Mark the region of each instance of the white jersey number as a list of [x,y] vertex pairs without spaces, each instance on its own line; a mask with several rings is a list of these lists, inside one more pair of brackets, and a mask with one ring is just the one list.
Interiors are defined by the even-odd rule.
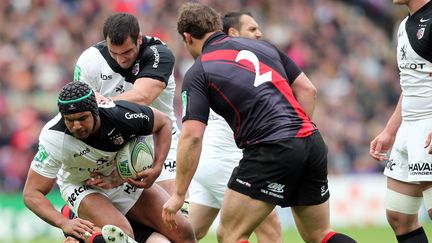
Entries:
[[246,60],[250,61],[253,65],[255,69],[255,75],[254,86],[257,87],[262,84],[269,81],[272,81],[272,71],[269,71],[263,74],[260,74],[259,61],[257,56],[252,52],[248,50],[241,50],[238,54],[236,58],[235,62],[239,62],[241,60]]

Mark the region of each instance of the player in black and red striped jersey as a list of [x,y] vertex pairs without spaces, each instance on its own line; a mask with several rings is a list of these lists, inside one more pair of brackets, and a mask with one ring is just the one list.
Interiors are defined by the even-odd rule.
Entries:
[[232,38],[221,32],[222,28],[219,14],[209,7],[198,3],[187,3],[181,8],[177,24],[177,29],[191,55],[195,58],[195,62],[185,75],[182,88],[183,122],[177,153],[176,191],[164,206],[162,214],[166,224],[171,228],[176,226],[175,214],[183,203],[187,189],[198,164],[203,136],[208,118],[210,108],[225,119],[233,131],[237,146],[243,150],[243,157],[232,173],[224,199],[221,212],[221,219],[218,229],[218,239],[220,243],[246,242],[257,225],[278,205],[292,208],[297,227],[304,241],[309,242],[335,243],[340,242],[351,243],[355,241],[348,236],[333,231],[330,225],[329,214],[329,191],[327,177],[327,148],[311,117],[314,109],[316,90],[312,83],[291,59],[268,42],[243,38]]

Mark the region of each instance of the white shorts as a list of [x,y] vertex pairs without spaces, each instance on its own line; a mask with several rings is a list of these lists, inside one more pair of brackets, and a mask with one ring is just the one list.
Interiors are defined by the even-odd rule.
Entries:
[[390,157],[385,169],[384,174],[389,177],[393,178],[400,181],[408,182],[417,184],[422,181],[432,181],[432,155],[427,154],[428,148],[424,148],[424,146],[428,133],[432,131],[432,119],[423,119],[425,120],[413,121],[403,121],[397,133],[394,145],[393,146]]
[[223,121],[216,122],[209,120],[204,136],[202,150],[198,167],[189,187],[189,202],[195,203],[219,209],[221,208],[224,193],[233,170],[238,164],[242,156],[242,152],[236,145],[233,138],[233,134],[227,123],[223,119]]
[[176,175],[176,155],[177,147],[179,136],[179,132],[177,128],[173,126],[173,129],[171,145],[169,152],[162,168],[161,174],[159,176],[156,180],[156,182],[158,182],[166,180],[174,180]]
[[144,189],[134,187],[126,183],[121,186],[111,189],[106,190],[90,186],[83,184],[60,184],[59,182],[60,191],[63,199],[68,205],[73,212],[78,216],[78,209],[81,202],[86,196],[92,193],[97,193],[101,194],[105,196],[111,200],[113,205],[124,215],[128,212],[140,197]]

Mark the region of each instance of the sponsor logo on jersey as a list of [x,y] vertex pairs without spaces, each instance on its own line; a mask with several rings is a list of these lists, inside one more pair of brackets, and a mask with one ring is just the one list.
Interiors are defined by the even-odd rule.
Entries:
[[409,69],[413,70],[422,69],[425,67],[426,63],[412,63],[406,62],[408,63],[401,63],[399,66],[400,69]]
[[85,149],[79,152],[74,154],[73,156],[74,158],[77,157],[82,156],[90,152],[90,149],[86,147]]
[[76,200],[78,199],[79,195],[88,190],[93,189],[93,187],[88,185],[84,185],[77,188],[68,196],[67,200],[72,207],[74,206]]
[[125,92],[124,87],[124,85],[120,84],[122,85],[120,85],[115,88],[115,92],[122,93],[124,93]]
[[129,120],[132,119],[138,119],[138,118],[147,120],[148,121],[150,120],[149,116],[143,113],[132,113],[128,112],[126,113],[125,114],[125,118]]
[[108,158],[104,157],[97,159],[95,163],[96,163],[96,166],[90,167],[73,167],[74,170],[77,170],[81,172],[85,171],[92,172],[99,172],[113,165],[114,161],[112,160],[108,160]]
[[432,166],[430,163],[420,162],[419,163],[411,164],[409,164],[409,167],[410,175],[432,175]]
[[38,151],[34,158],[34,160],[38,162],[43,163],[46,158],[47,158],[49,154],[48,153],[44,147],[45,146],[39,145]]
[[139,72],[140,71],[140,67],[139,62],[140,61],[136,62],[132,68],[132,74],[136,76]]
[[154,62],[152,67],[155,68],[157,68],[160,61],[160,56],[158,51],[156,47],[154,46],[150,46],[149,48],[153,51],[154,57]]
[[417,33],[417,37],[419,40],[422,39],[423,35],[424,37],[425,28],[421,28],[419,29],[418,29]]
[[128,194],[129,194],[133,193],[137,191],[137,188],[132,186],[133,185],[127,184],[129,183],[124,183],[123,186],[123,191]]
[[406,60],[407,59],[406,56],[406,50],[407,46],[405,44],[403,45],[402,46],[400,50],[401,54],[401,60]]
[[429,21],[431,19],[425,19],[421,18],[420,21],[421,23]]
[[176,172],[176,161],[165,161],[164,164],[164,170],[168,170],[170,172]]
[[101,79],[104,80],[111,80],[112,79],[112,75],[108,75],[101,73],[100,76]]

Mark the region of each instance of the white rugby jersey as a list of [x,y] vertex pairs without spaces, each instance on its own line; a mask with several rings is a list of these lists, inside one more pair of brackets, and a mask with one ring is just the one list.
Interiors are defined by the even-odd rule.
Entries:
[[176,126],[176,119],[173,106],[176,85],[173,74],[173,70],[175,59],[170,49],[160,40],[154,37],[144,36],[137,59],[133,65],[128,69],[124,69],[116,63],[116,62],[110,55],[108,50],[106,41],[102,41],[84,51],[80,56],[76,64],[74,75],[74,81],[80,81],[88,83],[94,90],[107,97],[116,96],[126,91],[131,89],[136,79],[144,77],[152,78],[164,82],[167,86],[158,97],[153,102],[151,106],[159,110],[170,117],[173,122],[173,126]]
[[429,2],[419,10],[412,15],[404,19],[401,23],[398,30],[397,59],[400,72],[400,82],[403,96],[402,111],[402,116],[404,120],[417,120],[421,119],[432,118],[432,29],[432,2]]
[[216,113],[210,109],[209,119],[208,120],[206,129],[204,135],[203,142],[203,146],[212,146],[218,149],[218,151],[223,151],[227,153],[236,153],[240,150],[236,144],[233,136],[233,132],[224,118]]
[[69,183],[73,184],[82,182],[90,177],[90,172],[98,172],[108,176],[115,167],[115,156],[122,146],[132,138],[138,135],[148,135],[152,133],[154,118],[153,111],[148,107],[125,101],[115,101],[116,106],[106,107],[99,107],[99,115],[101,119],[101,124],[100,131],[94,136],[81,140],[75,138],[71,134],[64,123],[64,119],[59,114],[47,123],[42,130],[39,139],[39,150],[31,164],[31,169],[43,176],[50,178],[58,178],[58,183]]

